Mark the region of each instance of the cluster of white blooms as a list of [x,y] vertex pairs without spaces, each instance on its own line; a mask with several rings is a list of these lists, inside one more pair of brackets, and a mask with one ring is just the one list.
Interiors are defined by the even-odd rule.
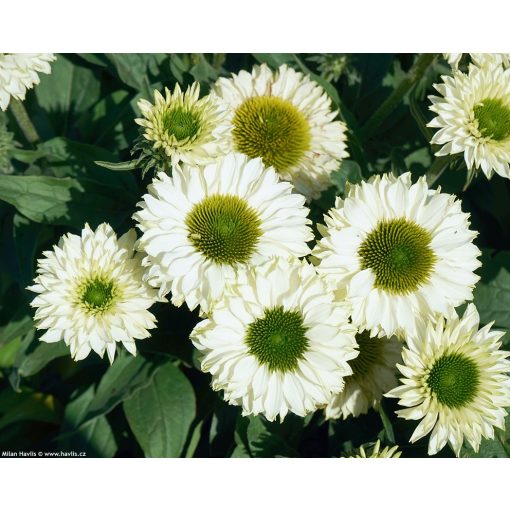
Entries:
[[[460,320],[454,308],[472,300],[480,254],[468,217],[456,197],[428,187],[424,177],[413,183],[410,174],[376,176],[358,185],[347,186],[345,194],[325,216],[315,248],[307,204],[330,185],[330,175],[346,155],[346,126],[337,117],[323,88],[303,74],[283,65],[274,73],[265,64],[228,78],[220,78],[209,95],[200,98],[198,83],[183,93],[178,85],[164,96],[155,91],[155,103],[139,100],[141,136],[136,146],[144,165],[157,165],[158,171],[133,216],[141,235],[137,241],[133,230],[119,239],[106,223],[93,231],[86,225],[81,236],[67,235],[39,263],[38,276],[31,289],[39,294],[33,302],[37,327],[48,330],[40,339],[49,342],[65,340],[75,359],[82,359],[92,350],[113,360],[117,341],[135,354],[134,340],[148,337],[156,318],[147,310],[157,300],[198,310],[202,319],[190,335],[203,371],[212,375],[212,385],[228,403],[242,407],[243,415],[262,414],[269,420],[282,419],[290,412],[302,416],[322,408],[327,419],[355,417],[379,406],[383,395],[400,398],[400,415],[407,419],[422,419],[410,441],[431,433],[429,452],[433,455],[449,441],[457,455],[464,438],[476,449],[482,437],[493,437],[493,427],[502,427],[510,399],[507,353],[499,350],[501,333],[490,331],[489,325],[478,332],[478,315],[472,304]],[[470,66],[469,75],[456,74],[437,89],[446,97],[432,99],[439,116],[430,124],[441,128],[433,143],[446,143],[440,154],[466,150],[466,160],[485,166],[490,155],[494,170],[508,171],[501,161],[510,127],[509,71],[490,60],[492,85],[483,93],[488,67]],[[378,441],[371,457],[398,457],[397,447],[380,451]],[[493,116],[505,116],[509,112],[507,129],[493,123]],[[468,128],[453,114],[453,105],[464,112]],[[399,387],[397,369],[404,375]],[[464,87],[457,95],[453,88]]]

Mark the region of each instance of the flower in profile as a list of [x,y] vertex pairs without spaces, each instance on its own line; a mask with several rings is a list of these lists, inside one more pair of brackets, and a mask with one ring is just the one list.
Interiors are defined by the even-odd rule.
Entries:
[[437,114],[427,126],[438,128],[430,143],[443,146],[435,155],[442,156],[462,153],[468,169],[473,170],[481,169],[489,179],[495,172],[503,177],[510,178],[510,69],[504,69],[502,65],[485,65],[481,67],[471,64],[468,73],[455,72],[453,76],[442,76],[443,83],[433,85],[441,96],[428,96],[432,103],[430,110]]
[[357,458],[399,458],[402,452],[397,450],[400,446],[396,445],[391,448],[387,446],[380,451],[380,440],[378,439],[377,441],[367,452],[363,445],[359,449],[359,453],[351,456]]
[[477,258],[481,251],[472,243],[477,233],[469,229],[469,214],[461,212],[461,204],[455,196],[428,189],[424,176],[412,185],[410,172],[397,177],[390,174],[375,176],[367,182],[349,187],[345,200],[337,199],[336,206],[325,217],[326,226],[321,226],[320,230],[324,237],[319,241],[313,253],[319,261],[318,272],[326,277],[335,290],[343,292],[353,308],[352,320],[361,330],[368,329],[375,335],[385,336],[415,334],[418,322],[438,314],[446,316],[450,309],[472,299],[472,291],[479,278],[473,271],[481,265]]
[[344,389],[339,393],[334,395],[324,410],[327,419],[347,418],[351,416],[355,417],[368,412],[370,408],[377,409],[383,394],[398,385],[396,374],[396,363],[401,360],[401,344],[395,337],[389,338],[373,338],[366,331],[356,335],[359,352],[357,357],[348,362],[354,374],[346,377]]
[[353,373],[348,362],[356,356],[355,328],[348,321],[349,310],[344,305],[334,301],[334,297],[310,263],[296,259],[274,258],[257,267],[250,267],[227,289],[221,301],[214,307],[209,318],[199,323],[192,332],[191,339],[200,352],[201,369],[212,374],[213,389],[223,392],[224,399],[231,404],[242,406],[243,415],[262,414],[272,422],[278,415],[282,421],[288,412],[303,416],[328,402],[332,394],[342,390],[344,377]]
[[197,165],[210,163],[226,152],[226,143],[225,132],[229,129],[225,121],[226,114],[224,109],[214,97],[210,95],[199,98],[200,92],[200,84],[196,81],[183,93],[178,83],[172,92],[166,87],[164,97],[158,90],[154,91],[154,104],[144,99],[138,100],[138,106],[142,114],[142,118],[138,118],[134,121],[141,126],[141,139],[135,146],[134,151],[140,151],[140,161],[145,165],[145,169],[156,166],[168,170],[180,162]]
[[147,269],[146,277],[152,286],[159,287],[161,297],[172,291],[172,303],[179,307],[185,300],[191,311],[200,305],[202,312],[207,313],[212,305],[221,298],[226,283],[236,277],[237,272],[251,265],[256,265],[274,256],[306,256],[310,250],[306,242],[314,238],[307,219],[308,209],[304,206],[305,198],[293,192],[290,183],[281,182],[273,168],[265,169],[260,159],[249,160],[242,154],[231,154],[204,168],[183,165],[183,168],[175,168],[172,177],[160,172],[139,204],[142,209],[133,216],[143,233],[139,245],[147,254],[143,262]]
[[4,111],[7,109],[11,98],[17,99],[21,101],[25,99],[27,89],[31,89],[35,85],[39,84],[40,80],[38,73],[51,74],[50,62],[54,61],[57,58],[52,54],[34,53],[32,54],[0,53],[0,109]]
[[213,90],[227,110],[229,128],[227,135],[231,150],[243,153],[252,158],[260,157],[266,166],[274,168],[282,178],[293,183],[297,191],[305,195],[307,199],[316,198],[331,184],[330,174],[339,168],[340,161],[348,155],[346,151],[346,127],[344,123],[335,119],[337,112],[331,110],[331,100],[319,85],[303,74],[283,65],[274,73],[264,64],[254,67],[251,73],[243,71],[229,79],[220,77]]
[[43,252],[44,258],[38,260],[37,276],[34,285],[27,288],[38,294],[30,305],[36,309],[35,318],[37,329],[46,329],[40,340],[46,342],[57,342],[63,340],[69,347],[74,360],[82,360],[93,350],[102,357],[106,351],[111,364],[114,359],[117,342],[121,342],[131,354],[136,355],[135,340],[150,337],[148,330],[155,327],[155,317],[148,310],[157,298],[156,292],[142,280],[141,256],[134,251],[135,233],[134,228],[118,239],[112,228],[104,222],[94,231],[86,224],[80,236],[69,234],[63,236],[53,250]]
[[448,443],[458,457],[465,438],[477,452],[482,438],[494,438],[494,427],[505,429],[506,407],[510,406],[510,362],[507,358],[510,353],[500,350],[503,332],[491,330],[491,323],[479,330],[479,315],[474,305],[470,303],[461,319],[454,313],[449,319],[432,322],[418,332],[416,337],[410,336],[407,340],[408,347],[403,350],[403,365],[397,365],[403,375],[402,385],[389,392],[386,396],[399,398],[399,404],[407,409],[397,411],[398,416],[406,419],[421,420],[409,441],[413,442],[431,433],[428,446],[428,455],[434,455]]

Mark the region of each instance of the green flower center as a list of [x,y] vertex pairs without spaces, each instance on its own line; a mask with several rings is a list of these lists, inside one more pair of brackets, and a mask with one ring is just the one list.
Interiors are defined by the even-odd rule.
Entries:
[[428,280],[436,259],[434,253],[430,247],[431,237],[430,233],[417,224],[404,218],[391,220],[382,220],[373,231],[368,234],[358,251],[362,269],[371,269],[375,276],[375,286],[385,291],[400,295],[415,291]]
[[376,364],[382,360],[383,343],[385,340],[377,338],[371,338],[368,332],[365,331],[356,335],[356,340],[359,347],[359,353],[357,357],[348,362],[353,371],[352,378],[357,381],[362,381],[370,374]]
[[266,365],[270,371],[287,372],[295,370],[307,349],[309,344],[306,334],[307,329],[304,325],[302,314],[296,311],[287,311],[281,306],[270,309],[266,309],[264,317],[257,319],[248,326],[245,340],[251,354],[256,357],[259,362]]
[[94,314],[105,311],[110,308],[111,305],[115,296],[115,286],[113,282],[100,278],[95,278],[89,280],[82,285],[79,293],[80,297],[79,299],[88,311]]
[[479,384],[479,371],[477,366],[473,360],[461,354],[451,354],[440,357],[434,364],[428,376],[427,381],[428,386],[435,395],[438,401],[450,408],[459,408],[471,402],[476,394]]
[[178,106],[165,112],[163,118],[163,129],[169,134],[174,136],[176,140],[181,141],[196,136],[200,129],[200,117],[195,111]]
[[255,249],[262,232],[260,227],[261,222],[255,209],[251,208],[245,200],[235,195],[222,195],[216,194],[206,198],[194,206],[185,220],[189,233],[188,237],[195,248],[205,255],[205,257],[219,264],[228,264],[232,265],[248,262]]
[[490,138],[496,141],[502,141],[510,136],[510,109],[499,99],[485,99],[474,107],[474,114],[475,118],[478,122],[478,128],[481,134],[485,137]]
[[310,147],[310,132],[308,122],[302,113],[291,103],[278,97],[270,96],[250,97],[236,110],[233,122],[233,137],[235,146],[238,151],[252,158],[261,157],[265,166],[272,166],[279,171],[283,171],[297,164]]

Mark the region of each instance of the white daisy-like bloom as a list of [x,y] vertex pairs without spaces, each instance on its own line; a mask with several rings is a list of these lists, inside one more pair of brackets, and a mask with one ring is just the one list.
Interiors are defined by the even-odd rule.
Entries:
[[272,422],[278,415],[282,421],[289,411],[302,417],[328,402],[332,394],[342,390],[344,377],[352,373],[348,361],[357,356],[354,327],[348,321],[348,307],[335,301],[334,296],[309,263],[295,259],[274,258],[255,268],[248,268],[226,291],[222,300],[212,311],[210,317],[197,325],[191,335],[192,342],[200,352],[201,369],[212,374],[212,388],[223,393],[224,399],[230,404],[242,406],[243,415],[262,414]]
[[293,192],[290,183],[280,181],[274,169],[264,167],[260,159],[250,160],[242,154],[230,154],[216,163],[200,168],[192,166],[175,167],[172,178],[162,172],[152,182],[139,205],[142,209],[133,216],[143,233],[139,247],[147,253],[143,263],[147,268],[146,280],[153,286],[160,288],[160,297],[171,291],[171,302],[178,307],[185,301],[191,310],[200,305],[202,312],[207,313],[212,305],[221,298],[226,283],[235,278],[239,269],[259,264],[273,256],[306,256],[310,250],[306,243],[313,238],[304,197]]
[[430,143],[443,146],[435,155],[440,156],[463,153],[468,169],[481,169],[489,179],[495,172],[503,177],[510,178],[510,69],[505,69],[500,65],[488,65],[480,67],[470,64],[468,74],[457,72],[452,76],[442,76],[443,83],[433,85],[441,96],[428,96],[433,105],[428,108],[438,115],[427,125],[437,129]]
[[251,73],[243,70],[229,79],[220,77],[212,90],[228,110],[228,121],[230,128],[227,135],[231,150],[243,153],[252,158],[261,157],[265,165],[274,167],[284,179],[292,182],[298,191],[309,199],[316,198],[331,185],[330,174],[339,168],[341,160],[349,155],[346,150],[346,124],[336,119],[337,112],[331,110],[331,100],[321,86],[302,73],[283,65],[274,73],[266,64],[253,67]]
[[438,313],[444,316],[453,308],[472,298],[473,287],[479,278],[473,271],[481,265],[477,258],[481,251],[472,243],[477,234],[469,229],[469,214],[461,212],[461,203],[455,196],[428,189],[424,176],[413,185],[409,172],[397,177],[387,174],[372,177],[370,181],[349,187],[345,200],[338,198],[335,206],[325,217],[326,226],[319,226],[323,237],[314,249],[314,255],[319,260],[318,272],[326,277],[336,291],[343,292],[353,308],[352,321],[361,330],[370,330],[373,335],[384,336],[415,334],[418,321],[428,319]]
[[144,270],[141,264],[141,256],[134,251],[136,234],[133,228],[119,239],[109,224],[103,223],[94,231],[86,224],[80,235],[65,234],[51,251],[42,252],[45,258],[39,259],[35,284],[27,288],[38,294],[30,304],[37,309],[34,316],[37,329],[47,329],[39,340],[50,343],[64,340],[65,344],[70,346],[71,355],[76,360],[82,360],[93,350],[102,357],[106,351],[111,364],[114,359],[117,342],[121,342],[131,354],[136,355],[135,340],[150,337],[149,329],[156,327],[156,318],[148,310],[157,299],[157,293],[143,281]]
[[407,337],[408,347],[403,350],[403,365],[397,365],[403,376],[402,385],[389,392],[386,396],[399,398],[399,404],[407,409],[397,411],[398,417],[421,421],[409,441],[413,442],[431,433],[428,445],[428,455],[434,455],[448,443],[458,457],[465,438],[477,452],[482,438],[494,438],[494,426],[504,430],[507,412],[504,408],[510,406],[510,369],[509,352],[499,350],[504,332],[491,330],[492,323],[479,330],[479,315],[474,305],[470,303],[461,319],[454,312],[449,319],[430,322],[414,337]]
[[208,95],[200,98],[200,84],[196,81],[183,93],[178,83],[172,92],[165,87],[165,97],[158,91],[154,90],[154,104],[144,99],[137,101],[143,117],[134,120],[143,128],[142,136],[144,140],[134,148],[142,150],[142,154],[147,153],[161,166],[166,160],[169,169],[180,162],[191,164],[201,165],[209,163],[227,152],[228,145],[225,133],[229,130],[229,126],[226,122],[226,110],[214,96]]
[[[470,53],[469,55],[473,63],[480,67],[485,66],[493,66],[502,65],[505,67],[510,67],[510,54],[506,53]],[[462,53],[445,53],[443,55],[454,71],[458,71],[458,66],[464,54]]]
[[364,446],[360,446],[358,454],[351,456],[354,458],[399,458],[402,452],[398,450],[399,446],[397,445],[390,447],[386,446],[381,451],[380,446],[381,446],[379,438],[376,443],[370,448],[366,452]]
[[394,337],[390,338],[373,338],[365,331],[356,335],[359,353],[357,357],[348,362],[353,371],[352,375],[345,378],[345,388],[339,393],[334,395],[324,410],[326,419],[346,419],[350,416],[356,417],[362,414],[366,414],[371,408],[377,409],[383,394],[398,385],[396,365],[401,359],[402,344]]
[[5,111],[9,104],[11,97],[18,100],[23,101],[27,90],[40,83],[40,79],[37,73],[51,74],[51,69],[50,62],[53,62],[56,58],[53,54],[35,53],[20,54],[14,53],[0,53],[0,109]]

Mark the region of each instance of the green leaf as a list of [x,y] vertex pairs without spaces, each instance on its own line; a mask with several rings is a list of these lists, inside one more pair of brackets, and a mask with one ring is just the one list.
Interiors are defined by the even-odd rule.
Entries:
[[338,193],[343,196],[346,190],[346,183],[356,184],[361,183],[363,179],[361,169],[359,165],[355,161],[349,160],[342,161],[340,169],[336,171],[331,174],[331,179],[337,189]]
[[157,370],[151,384],[133,395],[130,399],[124,402],[124,410],[129,424],[146,457],[178,457],[182,451],[195,414],[195,398],[192,385],[180,370],[169,361]]
[[46,394],[35,392],[30,392],[16,393],[9,389],[0,393],[0,430],[13,423],[20,422],[28,420],[52,423],[59,423],[60,419],[58,406],[53,396]]
[[0,346],[5,344],[13,340],[26,334],[33,326],[33,321],[31,316],[27,314],[26,310],[18,310],[18,311],[7,325],[1,328],[0,329]]
[[395,437],[392,424],[390,419],[385,409],[384,399],[379,404],[379,412],[384,428],[385,434],[387,439],[391,444],[395,444]]
[[33,176],[0,175],[0,199],[10,203],[21,213],[33,221],[51,223],[69,217],[68,208],[72,192],[78,193],[82,191],[78,182],[69,178],[61,179],[53,177]]
[[17,354],[19,349],[21,345],[21,338],[19,337],[5,344],[0,347],[0,368],[8,368],[12,367],[16,359]]
[[32,176],[0,175],[0,199],[11,204],[22,214],[33,221],[43,223],[59,225],[81,226],[87,221],[94,225],[107,221],[116,224],[121,222],[129,215],[132,206],[128,196],[112,193],[112,189],[100,183],[86,179],[61,178],[44,176]]
[[114,66],[120,78],[124,83],[137,90],[144,92],[147,98],[152,97],[152,91],[150,87],[150,83],[148,78],[149,72],[153,75],[157,75],[159,71],[159,67],[168,56],[164,54],[150,54],[130,53],[126,54],[118,53],[105,54],[108,59]]
[[115,171],[127,171],[136,169],[138,165],[138,160],[133,160],[129,161],[122,162],[116,163],[105,161],[95,161],[96,165]]
[[60,54],[52,65],[52,71],[50,75],[40,74],[41,83],[35,88],[35,92],[39,106],[48,113],[56,133],[65,134],[73,127],[76,118],[89,109],[100,98],[100,80],[92,70],[74,64]]
[[25,287],[32,281],[34,274],[34,260],[38,243],[43,227],[39,224],[32,222],[22,215],[15,214],[13,220],[13,235],[15,242],[15,248],[20,277],[20,285]]
[[204,54],[192,54],[192,60],[194,63],[189,72],[193,77],[194,79],[202,84],[215,82],[219,75],[219,70],[212,66],[206,59]]
[[[495,328],[510,330],[510,251],[499,252],[495,255],[489,252],[484,252],[482,259],[481,279],[477,285],[474,292],[474,302],[478,310],[482,324],[486,324],[495,320]],[[510,341],[509,334],[502,338],[507,345]]]
[[[280,424],[269,422],[264,418],[260,416],[250,416],[238,419],[237,434],[237,443],[238,447],[244,443],[244,448],[250,453],[252,457],[295,457],[299,456],[296,450],[289,445],[288,441],[295,434],[300,435],[303,421],[296,417],[289,417],[286,423]],[[236,449],[236,455],[243,454],[243,450]]]
[[126,399],[128,399],[134,394],[151,383],[156,366],[141,356],[133,357],[132,355],[122,352],[114,362],[108,369],[102,378],[97,388],[96,394],[90,403],[83,423],[85,423],[97,417],[108,413]]
[[93,400],[95,395],[94,387],[90,386],[87,390],[68,404],[65,409],[63,420],[62,431],[63,435],[57,438],[57,444],[64,450],[85,451],[89,457],[113,457],[117,449],[117,445],[111,428],[107,420],[104,416],[100,416],[80,426],[86,415],[90,404]]
[[273,69],[277,69],[280,65],[285,64],[289,64],[294,62],[293,55],[288,53],[254,53],[253,55],[260,63],[265,63]]
[[65,356],[70,356],[70,351],[68,346],[62,341],[54,343],[47,343],[38,341],[35,349],[22,357],[17,363],[18,372],[21,377],[28,377],[34,375],[44,368],[50,362],[57,358]]

